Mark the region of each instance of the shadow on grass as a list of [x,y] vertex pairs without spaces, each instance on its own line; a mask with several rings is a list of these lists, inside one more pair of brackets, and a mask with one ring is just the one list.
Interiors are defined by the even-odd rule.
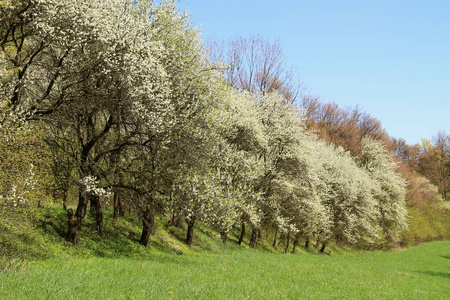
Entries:
[[450,255],[443,255],[440,257],[447,259],[449,259],[450,261]]
[[52,213],[49,212],[45,213],[36,220],[35,224],[46,234],[53,236],[55,235],[61,237],[59,238],[64,238],[66,234],[67,227],[66,222],[67,224],[67,219],[64,212],[56,211]]
[[450,280],[450,272],[444,273],[446,272],[441,272],[427,271],[423,272],[425,271],[420,271],[416,272],[418,273],[434,276],[442,277]]

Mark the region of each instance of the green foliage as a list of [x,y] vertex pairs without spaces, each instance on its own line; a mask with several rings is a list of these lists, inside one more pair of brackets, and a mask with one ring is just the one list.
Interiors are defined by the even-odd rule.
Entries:
[[433,240],[446,239],[450,238],[450,207],[446,205],[437,189],[425,177],[416,177],[409,178],[407,191],[408,207],[407,207],[409,215],[408,221],[409,225],[407,229],[401,232],[400,238],[400,242],[403,246],[407,246],[419,243]]
[[6,110],[0,110],[0,188],[0,205],[16,206],[27,206],[46,205],[51,199],[50,194],[53,182],[52,182],[50,165],[51,159],[49,149],[43,140],[45,136],[44,128],[40,126],[42,124],[31,124],[22,122]]

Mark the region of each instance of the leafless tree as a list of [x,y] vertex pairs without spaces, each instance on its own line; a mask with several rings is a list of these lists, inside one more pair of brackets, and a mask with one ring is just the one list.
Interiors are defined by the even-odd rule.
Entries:
[[293,68],[288,69],[284,60],[283,51],[282,47],[278,41],[272,42],[266,40],[259,36],[251,36],[253,37],[235,39],[228,42],[212,40],[207,43],[210,50],[210,60],[221,63],[225,66],[226,72],[225,76],[228,83],[236,88],[264,94],[274,91],[277,91],[284,95],[286,99],[293,103],[298,99],[302,91],[302,86],[296,76]]
[[448,200],[448,196],[450,177],[450,135],[448,135],[443,131],[439,131],[433,139],[434,149],[434,154],[436,162],[437,184],[440,192],[445,200]]

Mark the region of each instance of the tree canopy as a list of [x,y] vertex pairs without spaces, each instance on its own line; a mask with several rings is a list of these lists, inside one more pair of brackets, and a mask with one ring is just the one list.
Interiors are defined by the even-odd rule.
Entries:
[[[141,244],[147,245],[155,226],[155,215],[188,223],[186,242],[192,244],[195,222],[200,221],[218,231],[225,241],[227,233],[239,225],[244,229],[246,224],[252,228],[251,246],[255,245],[263,230],[273,229],[293,239],[318,240],[324,248],[331,239],[348,244],[368,244],[383,241],[394,243],[399,232],[407,227],[407,213],[405,203],[406,186],[379,123],[358,111],[344,112],[332,107],[322,107],[304,97],[303,108],[292,104],[299,94],[292,84],[292,73],[283,68],[279,45],[266,43],[261,38],[243,39],[233,43],[227,55],[231,61],[213,59],[190,22],[188,14],[179,12],[174,1],[86,0],[13,0],[1,2],[0,46],[1,50],[1,140],[1,203],[16,206],[25,197],[32,198],[38,184],[41,194],[51,185],[55,195],[66,194],[70,187],[77,190],[76,212],[69,208],[66,240],[76,244],[89,202],[96,214],[96,230],[102,233],[103,219],[102,211],[111,200],[133,211],[142,221]],[[21,175],[20,185],[14,185],[10,178]],[[33,136],[43,140],[34,141]]]

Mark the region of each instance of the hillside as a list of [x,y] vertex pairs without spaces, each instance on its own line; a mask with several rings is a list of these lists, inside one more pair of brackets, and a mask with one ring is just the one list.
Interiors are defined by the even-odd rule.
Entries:
[[[146,260],[158,255],[204,255],[226,253],[230,251],[246,251],[251,249],[248,245],[251,239],[251,229],[247,229],[242,245],[237,244],[241,231],[239,227],[235,227],[225,243],[221,240],[220,234],[204,225],[200,224],[194,233],[194,241],[191,247],[186,244],[186,226],[173,226],[168,218],[158,218],[154,236],[152,236],[148,247],[144,247],[138,244],[141,232],[140,221],[134,214],[127,213],[115,220],[111,210],[105,210],[105,226],[103,234],[99,235],[95,228],[95,214],[90,214],[86,219],[82,235],[76,247],[64,240],[67,228],[67,223],[66,211],[57,207],[17,209],[12,210],[6,207],[0,207],[0,252],[2,271],[7,271],[24,266],[28,266],[31,262],[55,259],[102,257],[114,259],[133,258]],[[433,215],[432,208],[428,208],[431,213],[424,210],[412,212],[413,226],[402,234],[403,238],[402,244],[410,245],[425,241],[448,238],[447,233],[450,222],[444,223],[445,219],[432,219],[428,216]],[[292,253],[294,249],[292,241],[287,245],[285,236],[275,235],[274,231],[266,232],[256,246],[257,250],[267,253]],[[312,241],[309,248],[305,248],[304,240],[295,247],[296,254],[311,254],[320,253]],[[334,243],[329,245],[328,254],[339,255],[343,252],[350,253],[351,249]],[[272,244],[275,237],[276,243],[275,248]]]
[[[85,229],[77,247],[63,241],[65,216],[61,209],[50,208],[18,213],[13,220],[20,220],[20,228],[13,223],[5,224],[4,210],[1,215],[0,250],[8,259],[3,258],[0,274],[0,295],[2,299],[48,299],[77,298],[142,299],[147,298],[168,299],[265,299],[284,298],[288,299],[309,298],[359,298],[377,299],[396,298],[444,299],[450,287],[448,283],[450,262],[448,254],[450,242],[433,242],[403,250],[386,252],[351,251],[333,247],[331,255],[320,255],[314,250],[307,251],[299,246],[295,254],[281,254],[282,244],[277,251],[265,244],[257,249],[236,245],[237,235],[224,245],[217,234],[202,225],[197,231],[193,247],[188,247],[182,240],[184,235],[177,227],[167,226],[166,221],[160,220],[155,235],[147,249],[137,244],[139,228],[134,217],[126,217],[115,222],[106,222],[104,238],[100,238],[94,229],[95,223],[93,218],[87,218]],[[110,219],[111,215],[107,213],[105,218]]]

